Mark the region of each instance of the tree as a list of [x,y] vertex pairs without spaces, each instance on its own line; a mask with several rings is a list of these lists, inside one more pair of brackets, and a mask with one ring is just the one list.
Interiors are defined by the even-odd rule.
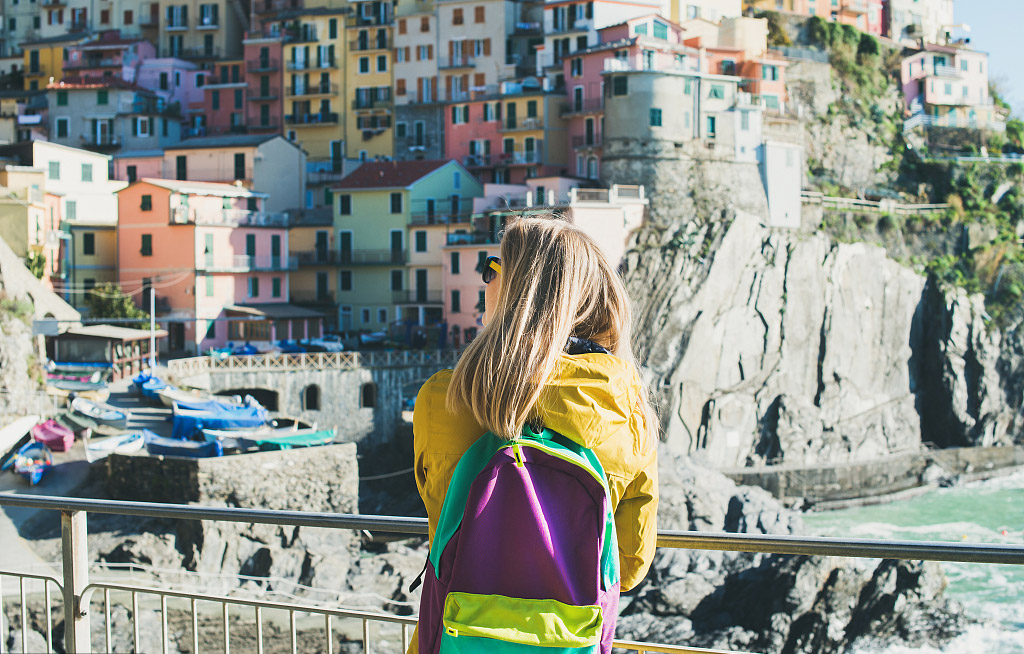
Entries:
[[84,303],[88,310],[89,318],[114,319],[139,319],[140,323],[126,324],[127,327],[145,328],[150,315],[136,306],[130,295],[124,293],[118,284],[108,283],[93,288],[85,294]]
[[38,279],[42,279],[46,269],[46,257],[44,253],[33,251],[29,251],[26,257],[26,266],[33,275]]

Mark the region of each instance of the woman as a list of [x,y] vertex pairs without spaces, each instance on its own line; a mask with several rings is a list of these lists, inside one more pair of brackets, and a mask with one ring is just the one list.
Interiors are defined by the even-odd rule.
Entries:
[[[546,428],[592,450],[604,468],[614,509],[622,591],[631,589],[647,574],[655,550],[657,497],[656,422],[630,348],[630,304],[616,272],[590,237],[573,226],[555,217],[518,219],[504,231],[499,257],[489,257],[484,270],[485,294],[484,329],[463,353],[455,369],[438,372],[425,383],[416,400],[414,415],[414,439],[416,482],[428,514],[429,536],[432,542],[452,474],[462,455],[486,431],[512,441],[527,423],[535,430]],[[410,652],[418,649],[415,637]]]

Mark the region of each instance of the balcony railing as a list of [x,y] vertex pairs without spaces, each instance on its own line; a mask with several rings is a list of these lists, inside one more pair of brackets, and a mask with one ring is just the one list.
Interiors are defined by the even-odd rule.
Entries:
[[317,83],[306,85],[295,85],[287,88],[287,94],[291,96],[333,95],[338,94],[338,85],[331,83]]
[[[368,26],[382,26],[391,25],[393,21],[393,15],[389,8],[380,14],[372,16],[368,16],[357,14],[349,17],[347,23],[347,27],[352,28]],[[381,5],[386,8],[388,5]]]
[[963,76],[963,72],[958,68],[953,66],[939,65],[934,65],[934,75],[940,77],[951,77],[958,78]]
[[115,135],[105,135],[103,136],[81,136],[80,140],[84,148],[117,148],[121,146],[121,139]]
[[591,29],[593,24],[593,19],[577,19],[563,22],[563,23],[557,26],[552,25],[551,33],[559,33],[579,31],[586,31]]
[[68,4],[66,0],[42,0],[41,6],[45,8],[57,8],[64,7]]
[[170,224],[190,224],[265,227],[288,227],[288,215],[283,212],[269,212],[254,210],[224,209],[225,210],[203,211],[186,207],[176,207],[171,210]]
[[273,87],[269,88],[264,91],[255,85],[250,85],[249,88],[248,100],[256,102],[277,100],[280,96],[280,92],[278,88]]
[[196,269],[211,272],[239,272],[262,271],[277,271],[296,270],[298,266],[298,258],[294,256],[274,256],[268,255],[262,256],[234,255],[230,261],[207,258],[203,258],[197,261]]
[[572,146],[577,149],[584,148],[596,148],[602,146],[602,139],[600,134],[596,134],[589,137],[585,136],[572,136]]
[[531,151],[519,151],[508,153],[502,153],[499,160],[506,165],[519,165],[536,164],[541,162],[542,158],[541,154],[539,150]]
[[277,59],[261,58],[246,61],[247,70],[252,73],[267,72],[273,72],[279,70],[280,66],[280,61]]
[[396,304],[441,304],[443,301],[443,292],[440,290],[430,290],[421,289],[415,290],[392,291],[392,302]]
[[64,64],[64,70],[80,70],[94,68],[101,68],[122,66],[123,62],[120,57],[109,57],[111,58],[93,59],[89,59],[76,62],[69,62]]
[[544,122],[543,118],[536,117],[514,118],[506,118],[501,121],[501,131],[505,132],[510,131],[537,130],[544,129]]
[[327,57],[308,60],[291,60],[287,62],[287,71],[315,70],[333,68],[337,68],[337,62],[335,58]]
[[422,149],[433,146],[433,137],[429,134],[424,134],[418,138],[414,136],[407,137],[400,142],[404,144],[404,146],[410,150]]
[[497,244],[499,240],[496,234],[482,232],[464,233],[452,233],[446,234],[446,245],[468,245]]
[[409,221],[410,226],[442,225],[459,224],[466,224],[471,223],[472,211],[461,211],[457,212],[438,210],[432,211],[415,211],[411,213]]
[[311,304],[337,304],[335,293],[328,291],[322,292],[315,290],[293,290],[290,294],[290,301],[294,303]]
[[295,125],[318,125],[337,124],[339,120],[338,114],[331,112],[318,112],[320,113],[296,114],[290,114],[285,116],[285,123]]
[[221,49],[218,47],[205,48],[207,47],[190,47],[186,48],[166,48],[162,50],[162,57],[172,57],[188,59],[217,59],[221,58]]
[[391,98],[357,98],[352,103],[353,110],[365,110],[386,108],[390,108],[393,102]]
[[463,165],[467,167],[488,167],[492,165],[492,155],[486,154],[479,154],[475,155],[466,155],[463,160]]
[[180,30],[187,30],[189,26],[189,22],[188,18],[178,17],[170,19],[165,26],[165,30],[171,31]]
[[604,107],[604,98],[602,97],[583,98],[580,101],[572,100],[562,106],[560,113],[562,117],[592,113],[603,111]]
[[[69,652],[92,651],[93,617],[103,623],[104,651],[110,651],[115,627],[111,620],[113,594],[131,603],[130,626],[121,627],[134,636],[134,651],[140,651],[139,598],[159,602],[161,647],[168,649],[172,637],[167,625],[172,601],[192,616],[192,651],[198,651],[201,627],[206,629],[205,637],[223,639],[226,651],[230,645],[231,607],[243,607],[253,615],[256,651],[264,651],[263,611],[281,611],[288,615],[291,651],[297,650],[296,613],[303,612],[324,618],[324,651],[331,649],[335,641],[334,618],[361,621],[363,652],[371,652],[370,623],[392,626],[404,652],[408,647],[411,631],[418,618],[373,611],[346,610],[290,597],[280,601],[174,590],[165,586],[144,585],[127,580],[90,580],[91,557],[87,538],[89,513],[165,519],[202,520],[295,527],[355,530],[408,536],[426,536],[428,520],[420,518],[306,512],[61,497],[1,493],[0,506],[60,512],[62,564],[61,577],[4,567],[0,575],[16,578],[22,591],[5,602],[18,603],[23,619],[27,612],[26,585],[41,585],[44,605],[46,641],[52,645],[56,634],[50,616],[62,611],[64,647]],[[659,548],[797,555],[1024,565],[1024,545],[851,539],[687,531],[660,531],[656,540]],[[659,645],[617,640],[613,646],[632,651],[677,654],[700,651],[678,645]],[[221,624],[198,621],[198,603],[220,605]],[[348,359],[353,352],[273,357],[287,360]],[[228,357],[247,367],[270,357]],[[210,365],[211,357],[196,358]],[[54,593],[60,600],[51,602]]]
[[325,265],[340,266],[387,265],[405,265],[407,258],[407,250],[381,249],[377,250],[357,249],[355,250],[316,250],[296,252],[299,266],[321,266]]
[[356,39],[349,42],[350,51],[388,50],[392,44],[390,38],[379,38],[375,36],[374,38],[362,39]]
[[469,56],[459,56],[451,58],[443,57],[439,59],[439,69],[445,69],[475,68],[476,63],[475,57]]

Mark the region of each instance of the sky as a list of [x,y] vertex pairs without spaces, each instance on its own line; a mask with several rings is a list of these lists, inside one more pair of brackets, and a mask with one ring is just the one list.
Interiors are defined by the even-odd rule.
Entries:
[[1024,64],[1021,60],[1020,49],[1024,35],[1021,29],[1024,25],[1024,0],[955,0],[954,13],[956,22],[970,25],[970,33],[955,32],[955,34],[969,37],[973,48],[990,53],[990,75],[998,84],[1007,100],[1013,106],[1013,114],[1018,117],[1024,116]]

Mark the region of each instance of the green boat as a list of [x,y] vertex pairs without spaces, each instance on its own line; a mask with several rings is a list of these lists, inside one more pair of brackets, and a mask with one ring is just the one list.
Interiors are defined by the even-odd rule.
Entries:
[[252,438],[244,439],[253,443],[262,451],[275,451],[295,448],[319,446],[331,444],[336,437],[336,428],[303,431],[292,434],[269,435],[265,437]]

